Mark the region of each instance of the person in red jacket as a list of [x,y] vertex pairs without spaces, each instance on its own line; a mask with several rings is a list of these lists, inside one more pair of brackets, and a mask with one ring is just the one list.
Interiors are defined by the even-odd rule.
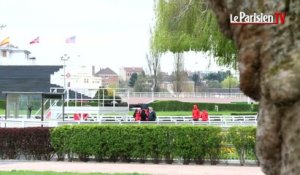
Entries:
[[204,109],[201,116],[202,120],[203,121],[208,121],[208,112],[205,110]]
[[200,112],[197,106],[198,105],[194,105],[192,112],[192,117],[194,121],[198,121],[201,116],[200,117]]
[[140,109],[136,109],[133,116],[135,119],[135,121],[140,121],[141,119],[141,110]]

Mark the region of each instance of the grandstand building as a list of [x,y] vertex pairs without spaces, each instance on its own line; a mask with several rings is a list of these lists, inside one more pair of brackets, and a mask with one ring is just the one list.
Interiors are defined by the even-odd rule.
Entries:
[[[42,92],[49,92],[51,87],[62,88],[66,88],[70,90],[70,95],[74,94],[77,88],[86,89],[97,89],[102,85],[102,81],[101,77],[94,76],[90,67],[78,66],[80,67],[72,67],[66,66],[64,71],[64,65],[36,65],[35,60],[36,62],[36,57],[30,57],[30,51],[18,48],[14,46],[9,45],[2,48],[0,45],[0,98],[3,99],[4,97],[3,91]],[[93,92],[87,91],[77,91],[77,93],[82,94],[87,97],[92,98],[97,91],[93,90]]]

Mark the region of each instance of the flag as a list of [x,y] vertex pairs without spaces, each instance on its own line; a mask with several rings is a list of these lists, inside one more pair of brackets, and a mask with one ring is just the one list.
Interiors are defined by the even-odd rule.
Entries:
[[28,44],[34,44],[39,43],[39,37],[38,37],[34,39]]
[[73,37],[66,38],[66,43],[75,43],[76,39],[76,36],[71,36]]
[[10,39],[11,38],[7,37],[0,42],[0,46],[2,46],[6,44],[9,44],[10,40]]

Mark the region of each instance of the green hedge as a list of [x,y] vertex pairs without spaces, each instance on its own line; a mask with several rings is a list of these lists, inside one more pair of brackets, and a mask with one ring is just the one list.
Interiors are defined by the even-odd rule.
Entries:
[[240,163],[242,166],[245,165],[245,161],[247,158],[248,157],[253,157],[254,155],[255,159],[257,159],[255,150],[256,132],[256,127],[249,126],[245,127],[239,126],[233,126],[235,127],[230,127],[227,134],[227,142],[233,145],[239,157]]
[[6,101],[4,100],[0,100],[0,109],[5,109],[6,107]]
[[97,161],[107,160],[114,161],[124,161],[128,162],[132,160],[144,162],[149,159],[156,163],[163,159],[168,163],[172,163],[175,158],[182,158],[184,164],[188,164],[191,160],[198,164],[204,163],[204,160],[210,160],[211,164],[216,164],[221,159],[236,158],[240,159],[241,165],[244,165],[247,158],[253,160],[257,159],[255,155],[255,137],[256,127],[232,127],[225,131],[219,127],[207,126],[195,126],[181,125],[171,126],[149,125],[76,125],[71,126],[70,125],[50,129],[45,127],[41,128],[0,128],[0,159],[15,159],[23,156],[27,159],[39,159],[49,160],[55,153],[61,161],[67,154],[70,161],[76,155],[83,161],[88,161],[90,156],[94,156]]
[[65,126],[54,128],[51,133],[52,145],[62,158],[66,153],[72,160],[72,155],[77,154],[80,160],[87,161],[89,156],[95,156],[96,160],[100,161],[104,159],[112,161],[116,161],[119,160],[128,162],[132,160],[137,160],[144,162],[147,158],[151,158],[156,163],[161,159],[165,159],[167,163],[172,163],[174,158],[183,158],[183,163],[188,164],[192,159],[197,163],[203,163],[205,159],[209,159],[213,165],[219,161],[221,146],[222,136],[220,127],[206,126],[170,126],[148,125],[90,125],[88,126],[82,125],[72,126]]
[[157,111],[191,111],[193,107],[194,104],[197,104],[200,109],[200,110],[215,111],[215,107],[217,104],[218,108],[218,111],[258,111],[258,104],[253,104],[233,103],[193,103],[189,102],[173,101],[156,101],[149,104],[152,107]]

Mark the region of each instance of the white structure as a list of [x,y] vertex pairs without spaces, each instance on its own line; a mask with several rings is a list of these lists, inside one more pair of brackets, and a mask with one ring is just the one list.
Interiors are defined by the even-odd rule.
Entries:
[[9,46],[1,47],[0,45],[0,65],[31,65],[35,64],[35,58],[29,56],[31,52],[27,50],[17,48],[17,47],[12,46],[8,45]]
[[66,85],[66,89],[74,90],[75,91],[83,94],[90,97],[94,97],[98,88],[102,86],[102,79],[103,78],[94,76],[92,72],[92,66],[72,66],[66,65],[65,70],[65,74],[67,75],[64,75],[64,68],[61,68],[61,69],[50,76],[50,80],[51,84],[55,84],[61,87],[64,87],[64,80],[65,78]]

